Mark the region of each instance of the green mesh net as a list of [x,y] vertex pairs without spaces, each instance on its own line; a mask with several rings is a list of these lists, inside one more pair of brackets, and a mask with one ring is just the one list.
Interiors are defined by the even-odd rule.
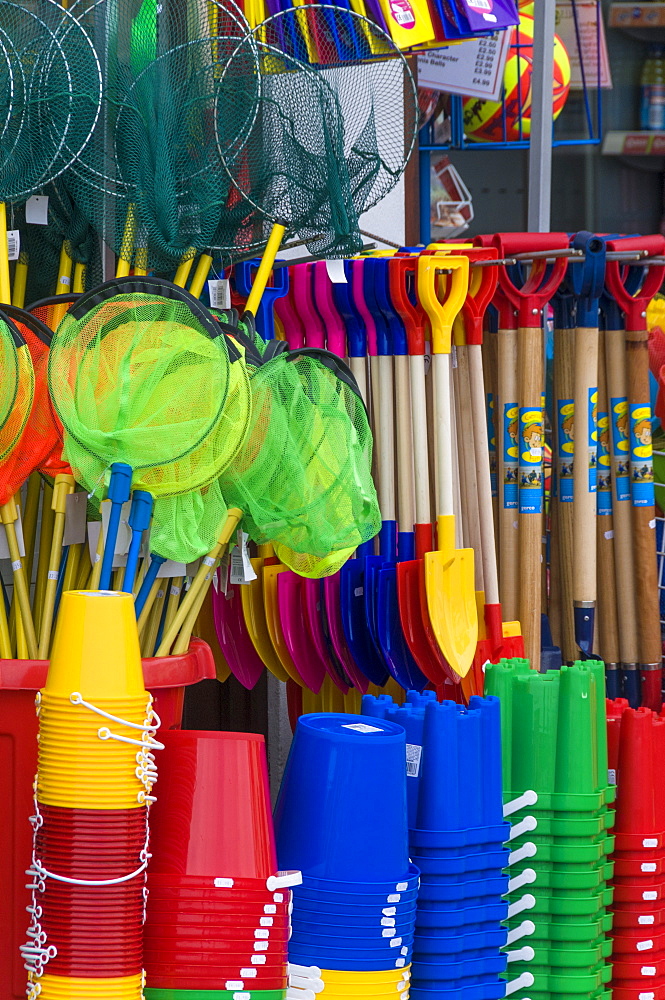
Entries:
[[48,197],[48,225],[27,223],[25,217],[25,203],[11,205],[9,212],[9,229],[19,229],[21,236],[21,255],[28,268],[25,302],[33,303],[63,291],[68,291],[71,285],[58,287],[60,253],[64,248],[74,265],[80,264],[85,267],[85,282],[88,287],[94,287],[102,282],[102,263],[100,242],[92,226],[71,197],[66,185],[66,178],[60,178],[42,189],[41,193]]
[[49,381],[54,405],[65,429],[64,455],[76,477],[99,501],[112,463],[120,460],[133,467],[132,487],[147,490],[155,497],[151,543],[153,552],[186,563],[210,550],[227,513],[218,478],[242,446],[250,426],[251,403],[249,377],[241,354],[228,342],[222,328],[190,294],[156,278],[114,280],[78,300],[60,325],[52,343],[49,362]]
[[51,335],[47,327],[29,313],[5,304],[4,310],[23,338],[30,354],[34,376],[34,392],[27,419],[19,438],[15,445],[0,463],[0,505],[5,504],[17,492],[34,469],[38,468],[60,442],[60,435],[54,419],[48,393],[47,373],[48,353]]
[[[127,280],[108,282],[94,293],[82,297],[65,316],[52,341],[49,363],[49,383],[54,404],[68,435],[66,449],[76,453],[77,467],[84,468],[86,452],[107,468],[115,461],[126,462],[134,469],[134,486],[146,489],[143,470],[152,470],[153,486],[158,467],[168,465],[201,448],[221,418],[229,387],[228,343],[195,300],[185,301],[186,293],[153,279]],[[195,472],[184,462],[181,468],[190,475],[183,484],[183,492],[215,476],[207,466]],[[214,463],[212,453],[205,454]]]
[[374,536],[380,528],[380,513],[371,474],[372,439],[365,409],[349,370],[327,351],[307,350],[282,353],[261,362],[257,355],[251,374],[253,408],[249,433],[244,447],[219,480],[226,503],[243,511],[243,526],[256,543],[272,542],[282,560],[300,574],[315,577],[333,574],[358,545]]
[[29,4],[0,0],[0,198],[7,201],[19,200],[41,190],[44,185],[67,170],[82,152],[90,138],[100,113],[102,79],[100,65],[90,38],[78,20],[56,0],[32,0]]
[[[256,78],[256,56],[246,19],[232,0],[210,0],[205,4],[162,3],[146,0],[140,5],[81,1],[73,8],[105,55],[104,115],[88,147],[69,172],[67,183],[77,203],[92,223],[99,226],[104,239],[125,261],[134,259],[138,266],[166,274],[197,252],[215,246],[218,230],[224,243],[234,241],[252,210],[235,191],[218,153],[219,131],[212,126],[221,76],[231,54],[235,54],[234,71],[244,75],[248,90]],[[248,130],[255,111],[252,102],[230,115],[220,138],[223,144],[237,140],[237,130]]]
[[[19,443],[30,413],[34,396],[35,377],[30,353],[27,345],[16,326],[6,314],[0,312],[0,328],[3,345],[6,339],[13,345],[13,357],[9,348],[7,378],[3,369],[1,383],[9,383],[6,387],[7,399],[12,400],[10,408],[0,428],[0,461],[5,460]],[[8,380],[11,374],[13,381]]]
[[[367,18],[338,6],[308,3],[277,13],[252,30],[260,60],[260,104],[250,133],[221,152],[238,191],[270,220],[282,224],[305,240],[311,252],[335,256],[350,255],[362,247],[358,224],[359,216],[386,195],[398,181],[414,146],[417,128],[417,90],[407,62],[388,35]],[[254,99],[254,92],[246,96],[231,83],[220,88],[217,121],[224,123],[229,112]],[[230,76],[235,77],[233,57],[228,66]]]
[[18,379],[19,361],[17,353],[17,343],[14,337],[13,331],[7,323],[6,317],[0,315],[0,370],[2,374],[0,381],[0,433],[2,433],[14,409],[18,391]]

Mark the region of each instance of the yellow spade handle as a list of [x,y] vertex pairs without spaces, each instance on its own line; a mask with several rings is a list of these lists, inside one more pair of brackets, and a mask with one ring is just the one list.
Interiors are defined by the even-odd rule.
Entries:
[[286,229],[283,225],[274,222],[259,266],[256,273],[246,305],[246,311],[255,316],[259,306]]
[[193,265],[195,254],[195,247],[190,247],[186,252],[187,256],[182,259],[172,282],[179,287],[185,288],[187,280]]
[[[454,321],[462,307],[468,291],[469,279],[469,259],[462,256],[445,255],[441,256],[423,256],[418,259],[417,282],[418,297],[429,318],[432,332],[432,354],[449,354],[451,350],[451,332]],[[448,272],[444,300],[437,295],[439,284],[437,272],[443,268]]]
[[159,630],[165,598],[165,586],[166,582],[163,578],[161,581],[162,587],[158,590],[147,622],[141,636],[141,652],[143,657],[152,657]]
[[18,515],[15,502],[13,498],[0,508],[0,518],[4,525],[12,564],[13,578],[18,607],[23,626],[28,655],[30,659],[37,659],[37,642],[30,604],[29,593],[16,535],[15,525]]
[[12,305],[18,308],[24,308],[27,283],[28,267],[28,255],[22,251],[15,266],[13,287],[12,290]]
[[74,274],[72,288],[72,292],[76,294],[81,294],[85,291],[86,271],[87,269],[85,263],[77,262],[74,268]]
[[89,590],[98,590],[101,576],[103,549],[104,551],[104,540],[103,519],[100,523],[100,528],[95,555],[95,560],[93,564],[92,569],[89,586]]
[[44,595],[43,609],[40,626],[39,656],[42,660],[48,658],[55,605],[59,569],[62,552],[62,542],[64,533],[67,495],[74,491],[75,483],[73,476],[65,474],[58,474],[55,479],[52,502],[52,506],[55,512],[53,531],[47,577]]
[[137,628],[140,636],[146,625],[147,620],[160,588],[164,581],[156,577],[152,585],[137,621]]
[[130,272],[133,253],[135,230],[135,205],[129,204],[127,211],[120,253],[118,257],[115,278],[127,277]]
[[35,625],[39,633],[43,604],[43,600],[46,583],[54,517],[54,512],[51,505],[53,490],[49,483],[44,483],[44,489],[40,533],[38,562],[33,604]]
[[0,302],[7,304],[11,302],[11,290],[8,251],[7,220],[6,211],[6,206],[4,202],[0,202]]
[[0,590],[0,658],[5,659],[12,659],[12,647],[10,638],[9,627],[4,599],[4,593]]
[[33,567],[37,522],[42,480],[38,472],[33,472],[28,479],[26,501],[22,519],[25,550],[25,570],[27,578],[31,580]]
[[195,297],[199,299],[202,293],[209,273],[213,263],[213,258],[208,254],[202,254],[199,259],[194,275],[190,284],[189,292]]
[[182,626],[172,650],[172,655],[181,655],[188,651],[191,635],[209,589],[208,587],[202,587],[198,596],[191,608]]
[[176,577],[169,581],[169,594],[164,624],[165,631],[171,626],[179,605],[181,592],[184,581],[184,577]]
[[[66,249],[66,241],[63,241],[61,249],[57,284],[55,294],[60,295],[66,294],[70,291],[73,266],[73,262]],[[52,329],[56,331],[68,309],[68,303],[62,303],[52,307],[51,323]]]
[[161,643],[155,655],[159,657],[168,655],[177,634],[187,618],[192,607],[196,602],[201,589],[208,589],[214,573],[242,516],[242,511],[237,508],[229,508],[226,520],[218,541],[211,551],[202,561],[185,598],[180,605],[169,628],[165,630]]

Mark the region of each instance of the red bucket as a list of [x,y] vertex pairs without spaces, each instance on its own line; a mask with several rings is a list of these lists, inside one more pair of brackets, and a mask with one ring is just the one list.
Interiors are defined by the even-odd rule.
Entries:
[[159,757],[159,786],[157,800],[150,813],[152,859],[149,870],[149,887],[153,875],[198,876],[195,884],[214,886],[216,876],[250,880],[251,890],[260,891],[266,879],[278,870],[271,810],[264,737],[260,735],[230,732],[180,731],[164,733],[161,738],[165,746]]
[[[37,738],[38,724],[34,706],[35,693],[45,685],[48,661],[0,660],[0,772],[3,776],[3,796],[14,804],[6,822],[0,824],[0,925],[2,932],[0,943],[0,999],[5,1000],[24,1000],[26,975],[19,949],[26,939],[28,920],[25,908],[30,902],[25,873],[30,864],[32,849],[32,829],[28,820],[33,811],[32,786],[37,766]],[[187,654],[163,658],[148,658],[143,660],[145,686],[155,697],[155,708],[161,719],[163,729],[176,729],[181,723],[185,687],[216,676],[212,652],[205,642],[194,639]]]

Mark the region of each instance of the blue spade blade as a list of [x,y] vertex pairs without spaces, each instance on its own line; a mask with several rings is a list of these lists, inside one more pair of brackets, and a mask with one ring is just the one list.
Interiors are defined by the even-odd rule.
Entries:
[[347,561],[340,570],[340,600],[343,631],[351,654],[358,668],[371,682],[381,687],[389,677],[383,658],[379,656],[373,641],[367,619],[365,600],[365,563],[367,558],[361,546],[356,557]]

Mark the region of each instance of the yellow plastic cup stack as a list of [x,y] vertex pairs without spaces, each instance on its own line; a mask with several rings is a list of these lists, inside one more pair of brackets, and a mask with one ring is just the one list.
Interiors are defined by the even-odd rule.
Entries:
[[113,978],[78,978],[53,976],[46,973],[37,981],[41,989],[39,996],[40,1000],[85,1000],[140,1000],[142,988],[143,975]]
[[148,812],[157,771],[153,751],[161,746],[154,737],[159,721],[152,711],[152,700],[144,685],[133,596],[125,593],[76,591],[63,594],[46,684],[38,696],[39,742],[32,865],[27,874],[32,878],[31,919],[26,942],[21,949],[28,974],[27,1000],[141,1000],[144,982],[142,941],[148,844]]
[[328,1000],[367,1000],[371,997],[391,997],[395,1000],[409,1000],[410,965],[402,969],[383,971],[361,971],[321,970],[320,978],[324,985],[319,997]]
[[142,807],[151,789],[150,772],[137,759],[147,726],[152,722],[151,697],[144,687],[133,600],[130,594],[74,591],[63,595],[46,685],[37,700],[40,725],[37,788],[38,801],[51,806],[88,809],[133,809]]

